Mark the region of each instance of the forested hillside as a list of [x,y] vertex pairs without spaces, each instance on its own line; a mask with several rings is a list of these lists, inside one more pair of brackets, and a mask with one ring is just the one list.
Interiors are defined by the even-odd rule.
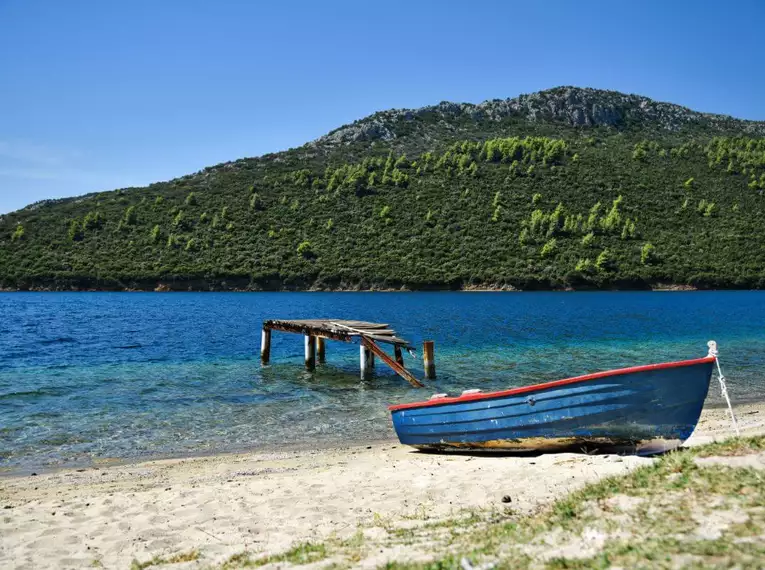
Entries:
[[474,105],[445,103],[421,109],[383,112],[341,128],[298,149],[219,165],[168,182],[39,203],[0,218],[0,287],[15,289],[306,289],[499,287],[525,289],[552,288],[644,288],[662,285],[756,288],[765,286],[765,124],[700,113],[636,96],[588,89],[559,88],[536,94]]

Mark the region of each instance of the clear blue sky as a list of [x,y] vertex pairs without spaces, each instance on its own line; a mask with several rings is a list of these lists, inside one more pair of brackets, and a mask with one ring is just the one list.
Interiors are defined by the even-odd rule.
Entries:
[[124,0],[0,0],[0,212],[11,211],[34,201],[169,179],[216,163],[297,146],[336,127],[384,108],[421,106],[445,100],[477,102],[564,85],[588,86],[637,93],[704,111],[765,120],[765,1],[599,1],[569,0],[474,2],[440,0],[264,1]]

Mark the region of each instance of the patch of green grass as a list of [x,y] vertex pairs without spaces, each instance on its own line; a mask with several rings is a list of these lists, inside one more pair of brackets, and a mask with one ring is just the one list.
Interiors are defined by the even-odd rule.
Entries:
[[700,447],[695,450],[695,455],[699,457],[720,456],[733,456],[746,455],[765,451],[765,437],[757,436],[732,438],[719,442],[711,443]]
[[761,562],[765,557],[765,546],[760,543],[742,543],[732,540],[730,536],[725,536],[715,540],[706,540],[688,541],[670,537],[653,538],[637,543],[621,541],[607,545],[604,550],[594,557],[582,559],[560,558],[549,561],[545,566],[552,570],[591,570],[615,567],[630,568],[650,568],[673,569],[678,567],[681,559],[683,568],[762,568]]
[[391,562],[379,567],[382,570],[459,570],[461,567],[460,563],[461,559],[453,556],[447,556],[439,560],[425,563]]
[[237,568],[256,567],[279,562],[286,562],[295,565],[301,565],[308,564],[320,561],[328,557],[329,550],[326,544],[322,542],[305,542],[295,544],[288,550],[283,553],[256,558],[245,552],[237,554],[231,557],[222,565],[221,570],[228,570]]
[[[156,566],[186,562],[195,561],[200,558],[200,552],[196,549],[184,553],[180,553],[167,557],[155,556],[151,559],[144,562],[140,562],[134,559],[131,564],[130,570],[143,570],[152,566]],[[90,565],[97,567],[102,567],[101,562],[96,560]]]
[[327,547],[324,543],[307,542],[296,545],[284,553],[276,556],[270,557],[269,562],[288,562],[292,564],[306,564],[318,561],[327,557]]
[[[458,568],[461,558],[493,561],[497,568],[515,568],[542,567],[554,569],[590,569],[615,567],[634,568],[674,568],[681,564],[693,568],[724,567],[756,568],[765,557],[765,545],[756,539],[765,533],[765,473],[756,469],[731,467],[723,465],[700,466],[693,460],[698,457],[755,453],[765,448],[765,436],[728,441],[670,453],[626,475],[609,477],[569,494],[538,515],[512,520],[490,522],[474,520],[475,529],[458,537],[449,556],[427,563],[388,564],[385,568],[407,569]],[[593,556],[572,557],[564,555],[545,559],[549,550],[567,543],[584,544],[582,537],[585,529],[595,529],[609,537]],[[746,513],[748,521],[731,524],[720,522],[720,537],[710,540],[694,534],[700,523],[723,511]],[[620,495],[644,499],[625,511],[611,502]],[[445,527],[449,522],[439,522],[436,526]]]

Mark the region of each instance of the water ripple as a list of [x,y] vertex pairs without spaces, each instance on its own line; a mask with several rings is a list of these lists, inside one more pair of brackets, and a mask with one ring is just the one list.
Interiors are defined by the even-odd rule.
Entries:
[[[701,292],[697,293],[470,293],[150,294],[86,293],[0,294],[0,322],[14,324],[0,331],[0,466],[64,465],[106,457],[125,458],[295,444],[336,443],[392,436],[387,404],[419,399],[434,392],[458,392],[474,386],[489,390],[560,378],[609,368],[701,356],[710,337],[719,342],[732,396],[737,400],[765,397],[765,384],[761,371],[765,365],[765,292]],[[261,323],[266,318],[301,318],[317,316],[388,322],[417,346],[426,338],[435,340],[438,377],[426,391],[416,391],[379,363],[373,380],[361,382],[358,377],[358,345],[327,342],[327,364],[308,374],[303,368],[303,341],[298,336],[274,333],[271,366],[261,367],[258,354]],[[408,366],[422,377],[421,361],[406,357]],[[710,398],[720,400],[713,387]]]

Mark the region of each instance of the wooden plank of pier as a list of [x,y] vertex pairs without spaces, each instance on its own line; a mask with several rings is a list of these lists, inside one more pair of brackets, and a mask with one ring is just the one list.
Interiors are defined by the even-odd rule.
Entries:
[[351,342],[360,336],[368,336],[379,342],[400,346],[407,349],[415,348],[407,341],[395,336],[395,331],[386,324],[351,320],[307,319],[299,320],[266,320],[263,325],[264,330],[275,330],[311,336],[320,336],[343,342]]
[[[377,356],[413,386],[422,388],[423,384],[415,376],[405,368],[403,361],[403,349],[411,351],[414,347],[407,341],[396,336],[395,331],[386,323],[376,323],[353,320],[323,319],[300,319],[296,320],[266,320],[263,325],[261,356],[264,364],[268,363],[270,352],[271,330],[305,335],[305,357],[306,367],[310,370],[314,369],[318,348],[318,359],[320,363],[324,361],[324,340],[329,339],[344,342],[353,342],[358,339],[361,343],[360,356],[361,374],[364,379],[369,377],[374,366],[374,357]],[[386,354],[377,343],[391,344],[394,348],[395,360]]]
[[372,340],[368,337],[362,337],[361,340],[362,344],[378,356],[390,367],[398,374],[408,381],[413,387],[424,387],[424,385],[405,368],[401,365],[392,359]]

